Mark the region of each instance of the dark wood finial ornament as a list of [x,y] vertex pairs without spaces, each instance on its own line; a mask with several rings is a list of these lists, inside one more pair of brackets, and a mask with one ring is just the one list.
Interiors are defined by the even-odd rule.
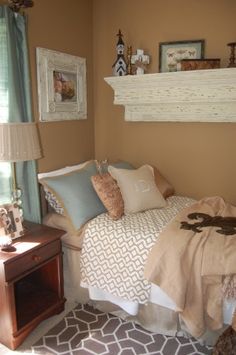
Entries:
[[21,10],[26,8],[33,7],[34,3],[32,0],[8,0],[9,6],[10,7],[12,11],[16,12],[20,12]]
[[231,67],[236,67],[235,58],[236,60],[235,54],[236,42],[233,42],[226,44],[230,47],[231,51],[229,61],[228,67],[230,68]]
[[131,59],[132,55],[132,46],[128,46],[127,51],[127,75],[131,75],[133,74],[132,69]]

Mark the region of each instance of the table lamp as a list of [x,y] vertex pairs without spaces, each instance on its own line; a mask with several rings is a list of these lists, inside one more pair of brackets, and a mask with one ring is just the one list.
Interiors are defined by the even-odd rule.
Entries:
[[17,202],[20,208],[20,198],[21,192],[17,185],[16,172],[16,168],[15,163],[22,161],[34,160],[38,159],[42,156],[40,144],[38,131],[36,123],[30,122],[21,122],[19,123],[0,123],[0,161],[11,162],[12,164],[12,195],[13,199]]

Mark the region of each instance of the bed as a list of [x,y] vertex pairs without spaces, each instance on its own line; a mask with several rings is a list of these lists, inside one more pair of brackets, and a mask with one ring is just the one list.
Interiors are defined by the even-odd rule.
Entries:
[[[94,160],[76,166],[64,168],[48,174],[39,174],[39,179],[46,193],[46,197],[53,209],[43,217],[45,224],[65,230],[63,238],[65,295],[67,299],[79,302],[86,302],[91,299],[99,309],[112,312],[121,317],[133,320],[137,322],[147,329],[168,335],[182,335],[189,336],[190,331],[181,317],[181,313],[176,312],[176,303],[155,283],[147,280],[144,275],[145,269],[150,253],[162,232],[178,214],[194,205],[196,201],[191,198],[174,195],[173,187],[164,179],[157,169],[147,166],[135,170],[129,163],[119,162],[107,168],[107,164],[97,164]],[[235,297],[228,298],[224,297],[223,302],[222,313],[224,325],[217,330],[205,329],[199,338],[207,344],[212,345],[224,329],[226,324],[231,324],[236,302]],[[133,193],[129,196],[133,184],[138,192],[148,197],[143,199]],[[139,187],[134,184],[133,179],[138,174]],[[86,204],[85,211],[81,215],[74,209],[82,210]],[[151,183],[151,189],[147,188],[146,181]],[[79,198],[82,204],[77,204]],[[77,188],[80,183],[81,189]],[[127,175],[124,179],[123,173]]]

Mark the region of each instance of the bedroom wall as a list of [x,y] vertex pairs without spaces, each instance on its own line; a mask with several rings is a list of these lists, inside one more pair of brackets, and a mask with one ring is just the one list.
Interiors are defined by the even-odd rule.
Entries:
[[[38,161],[38,169],[41,173],[47,171],[86,160],[94,157],[94,132],[93,109],[93,89],[92,44],[92,0],[69,0],[65,1],[51,0],[36,0],[33,7],[26,10],[28,17],[28,32],[32,87],[33,113],[37,122],[39,118],[37,95],[36,62],[36,47],[41,47],[66,53],[86,58],[87,64],[87,88],[88,120],[82,120],[39,123],[40,132],[44,155],[44,158]],[[0,0],[0,4],[6,4],[6,1]]]
[[236,203],[236,166],[235,162],[236,144],[236,125],[228,123],[129,123],[124,121],[124,107],[113,105],[113,91],[102,78],[112,75],[112,65],[116,58],[116,52],[117,34],[119,27],[124,35],[124,41],[126,45],[132,45],[133,49],[141,48],[151,55],[151,63],[148,69],[149,74],[158,72],[158,43],[164,41],[173,41],[193,39],[206,39],[205,57],[221,58],[222,67],[226,67],[229,56],[229,49],[226,44],[236,40],[235,18],[236,8],[236,0],[150,0],[146,1],[138,0],[94,0],[94,46],[94,103],[95,125],[95,150],[97,158],[124,159],[133,163],[138,166],[144,163],[154,163],[176,188],[177,193],[198,198],[209,195],[221,195],[231,202]]
[[88,120],[61,121],[61,122],[40,123],[40,130],[44,153],[44,158],[38,161],[38,165],[39,171],[47,171],[56,168],[90,159],[94,157],[94,132],[93,109],[93,84],[92,49],[92,0],[69,0],[65,1],[51,0],[36,0],[33,8],[28,10],[29,16],[29,38],[31,65],[33,91],[34,113],[37,120],[38,118],[36,78],[35,50],[36,46],[63,52],[74,55],[86,58],[87,70],[87,94]]

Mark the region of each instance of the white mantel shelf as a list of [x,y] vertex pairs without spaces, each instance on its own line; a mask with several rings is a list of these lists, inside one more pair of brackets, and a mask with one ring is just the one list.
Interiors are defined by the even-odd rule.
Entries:
[[125,121],[167,121],[196,122],[236,122],[236,68],[221,69],[186,71],[138,75],[131,75],[119,77],[108,77],[104,79],[114,90],[114,104],[125,106]]

